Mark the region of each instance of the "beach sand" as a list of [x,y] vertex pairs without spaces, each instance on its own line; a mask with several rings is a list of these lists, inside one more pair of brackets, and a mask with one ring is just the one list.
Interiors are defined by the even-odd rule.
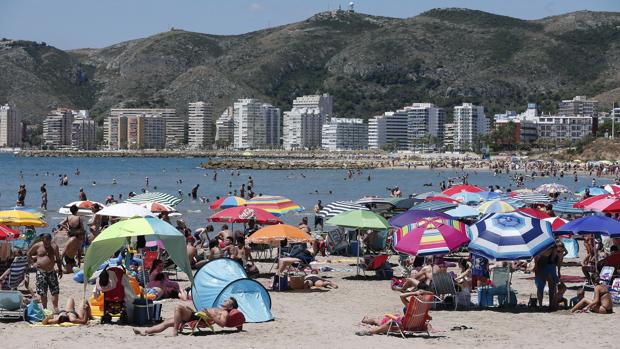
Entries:
[[[359,322],[366,315],[378,317],[386,313],[397,313],[402,307],[397,292],[390,290],[390,281],[370,278],[366,280],[351,279],[355,274],[354,259],[343,257],[332,257],[330,265],[337,269],[350,271],[320,273],[338,284],[340,288],[323,292],[270,292],[275,321],[257,324],[245,324],[242,333],[223,332],[201,336],[181,335],[175,338],[170,336],[170,330],[158,335],[143,337],[134,335],[130,326],[100,325],[97,319],[85,326],[61,327],[33,327],[26,322],[0,323],[3,347],[16,348],[189,348],[193,346],[216,348],[300,348],[305,347],[372,348],[398,347],[423,348],[429,347],[456,348],[482,347],[487,348],[511,347],[556,348],[614,347],[618,337],[613,334],[620,317],[618,310],[612,315],[582,314],[571,315],[566,309],[554,313],[534,312],[522,308],[516,311],[482,310],[459,311],[431,310],[432,325],[441,332],[434,333],[428,338],[402,338],[394,336],[356,336],[354,332],[365,328]],[[527,303],[530,294],[535,294],[534,282],[525,278],[532,276],[517,272],[513,275],[513,287],[517,290],[519,303]],[[83,285],[74,282],[68,274],[61,280],[61,307],[69,295],[82,300]],[[179,300],[164,300],[162,317],[171,316],[175,305],[183,302]],[[582,275],[578,266],[562,268],[565,275]],[[567,299],[573,297],[579,284],[568,283]],[[450,330],[461,325],[473,328],[465,330]],[[269,264],[260,264],[261,271],[269,270]],[[260,282],[266,285],[270,280],[261,277]],[[585,297],[593,297],[589,291]],[[189,285],[185,280],[182,287]]]

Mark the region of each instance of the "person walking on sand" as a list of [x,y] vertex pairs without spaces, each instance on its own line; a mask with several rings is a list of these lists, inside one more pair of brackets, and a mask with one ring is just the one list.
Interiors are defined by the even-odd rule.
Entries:
[[[48,288],[52,298],[52,303],[54,312],[58,312],[58,305],[60,288],[59,287],[59,278],[62,278],[62,264],[58,246],[52,242],[52,236],[48,233],[41,234],[41,240],[33,245],[28,252],[28,264],[33,265],[36,269],[36,292],[40,297],[43,308],[47,309],[47,296]],[[57,265],[58,271],[53,268]]]

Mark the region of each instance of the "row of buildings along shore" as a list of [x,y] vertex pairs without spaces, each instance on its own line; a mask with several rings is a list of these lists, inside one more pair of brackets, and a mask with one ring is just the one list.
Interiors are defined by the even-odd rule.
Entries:
[[[541,115],[535,104],[530,103],[522,114],[510,111],[492,116],[486,114],[484,106],[467,103],[452,107],[452,121],[447,123],[446,110],[431,103],[415,103],[369,118],[367,123],[360,118],[342,118],[334,114],[334,97],[328,94],[300,96],[293,101],[291,110],[282,112],[279,108],[254,98],[239,99],[217,116],[210,101],[197,101],[188,104],[186,121],[174,108],[112,108],[104,119],[101,127],[89,115],[89,111],[60,108],[50,111],[43,121],[42,146],[48,149],[95,149],[118,150],[165,149],[281,149],[289,150],[306,149],[346,150],[373,149],[424,151],[452,150],[457,151],[479,150],[482,141],[492,130],[510,126],[513,133],[510,141],[515,144],[547,140],[551,142],[576,142],[588,135],[595,133],[599,124],[610,119],[620,122],[620,108],[614,108],[608,113],[600,113],[597,101],[581,96],[559,102],[557,114]],[[0,147],[20,147],[27,132],[16,108],[8,104],[0,107]],[[102,132],[103,142],[97,140],[97,132]]]

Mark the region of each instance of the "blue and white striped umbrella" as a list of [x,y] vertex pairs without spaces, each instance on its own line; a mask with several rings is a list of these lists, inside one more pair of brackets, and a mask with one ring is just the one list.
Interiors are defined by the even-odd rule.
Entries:
[[570,214],[581,215],[585,213],[584,209],[574,208],[573,205],[578,202],[577,201],[573,201],[569,200],[570,201],[559,201],[553,204],[553,211],[560,214]]
[[491,213],[485,216],[478,222],[470,226],[471,240],[469,247],[470,252],[486,257],[490,260],[507,261],[532,258],[547,249],[555,243],[551,223],[516,212],[509,213]]

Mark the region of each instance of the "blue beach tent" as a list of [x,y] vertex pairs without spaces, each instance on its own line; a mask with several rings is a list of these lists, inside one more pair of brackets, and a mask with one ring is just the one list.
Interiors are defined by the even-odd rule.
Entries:
[[221,258],[210,261],[203,266],[195,273],[192,288],[192,299],[197,310],[220,306],[227,298],[234,297],[237,301],[239,306],[239,310],[245,315],[246,321],[252,323],[269,321],[273,320],[273,316],[271,312],[271,299],[269,293],[261,284],[254,280],[247,278],[247,275],[239,263],[229,258]]

